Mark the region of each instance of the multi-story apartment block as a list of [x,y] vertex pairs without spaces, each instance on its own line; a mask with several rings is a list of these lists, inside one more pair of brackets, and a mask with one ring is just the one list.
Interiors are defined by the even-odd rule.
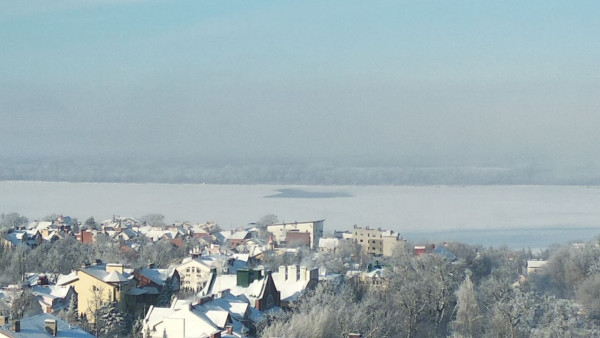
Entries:
[[288,232],[305,233],[309,233],[310,243],[309,245],[312,250],[318,246],[319,240],[323,235],[324,220],[316,220],[318,221],[301,222],[285,223],[275,224],[267,226],[267,231],[273,235],[276,242],[279,244],[285,243],[288,236]]
[[395,247],[402,242],[399,234],[392,231],[387,231],[380,228],[376,229],[372,229],[368,227],[362,228],[355,225],[353,231],[353,240],[362,247],[363,253],[376,255],[391,256]]

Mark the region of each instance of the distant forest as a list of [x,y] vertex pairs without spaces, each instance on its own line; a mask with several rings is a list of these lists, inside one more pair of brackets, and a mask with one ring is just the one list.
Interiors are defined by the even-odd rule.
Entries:
[[600,185],[600,171],[595,168],[548,168],[532,166],[500,167],[406,167],[373,163],[355,165],[321,162],[309,162],[305,163],[291,162],[283,163],[251,161],[239,161],[235,163],[220,161],[204,161],[195,159],[179,160],[156,160],[123,158],[107,160],[89,159],[3,159],[0,163],[0,180],[91,182],[166,183],[248,184],[348,185],[405,185],[436,184],[459,185],[463,184],[478,185],[532,184],[537,185]]

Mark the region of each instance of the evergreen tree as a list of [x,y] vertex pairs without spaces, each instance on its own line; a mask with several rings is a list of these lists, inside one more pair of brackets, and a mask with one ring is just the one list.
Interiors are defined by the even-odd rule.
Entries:
[[117,302],[111,302],[104,306],[100,309],[99,320],[96,324],[98,334],[103,337],[119,337],[124,335],[126,327],[126,322],[125,317],[122,312],[118,307]]
[[131,336],[135,338],[142,338],[143,336],[143,317],[142,319],[141,317],[134,321],[131,332]]
[[167,278],[164,285],[161,289],[158,298],[157,302],[157,306],[164,307],[169,307],[171,303],[171,301],[173,294],[173,281],[171,278]]
[[73,324],[77,324],[79,323],[78,302],[77,295],[73,295],[70,299],[69,306],[67,311],[65,315],[65,319],[70,323]]

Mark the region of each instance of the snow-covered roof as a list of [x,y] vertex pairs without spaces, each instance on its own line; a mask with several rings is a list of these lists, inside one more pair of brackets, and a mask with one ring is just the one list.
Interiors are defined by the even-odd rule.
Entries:
[[248,262],[250,256],[248,255],[250,254],[243,254],[237,253],[239,254],[233,254],[232,257],[234,257],[236,260],[244,262]]
[[15,332],[11,330],[12,323],[0,327],[0,333],[10,337],[21,338],[19,337],[34,338],[46,338],[50,336],[45,329],[45,320],[56,320],[57,322],[58,332],[57,337],[92,337],[94,336],[76,327],[74,327],[65,321],[57,317],[50,314],[42,314],[31,317],[20,319],[20,332]]
[[540,268],[544,266],[548,263],[548,261],[542,260],[529,260],[528,259],[527,264],[528,269],[531,269]]
[[35,295],[46,296],[52,298],[59,298],[64,299],[68,294],[72,286],[64,286],[48,285],[44,286],[36,285],[32,287],[32,293]]
[[311,281],[310,279],[305,276],[301,276],[298,279],[294,278],[286,278],[286,274],[279,272],[273,272],[272,275],[273,280],[278,291],[280,291],[280,299],[283,301],[292,301],[298,299],[306,289]]
[[[207,302],[193,306],[193,311],[199,313],[203,313],[216,325],[222,328],[228,325],[232,325],[234,333],[241,333],[245,330],[243,322],[249,320],[257,324],[266,318],[261,312],[250,306],[248,299],[244,295],[236,296],[228,292],[223,292],[219,298],[215,298]],[[177,302],[179,306],[184,306],[187,302],[181,303]],[[231,322],[227,321],[231,318]]]
[[129,290],[128,293],[130,295],[136,296],[144,294],[149,294],[156,295],[160,293],[157,288],[153,287],[141,287],[143,288],[134,287]]
[[447,248],[442,246],[437,246],[439,247],[434,248],[433,253],[440,255],[451,261],[453,261],[457,259],[456,255],[448,249]]
[[111,271],[108,275],[103,278],[103,281],[108,282],[116,282],[114,283],[122,282],[126,282],[128,279],[122,274],[117,271]]
[[319,241],[318,247],[321,248],[332,250],[339,246],[339,239],[337,238],[320,238]]
[[99,265],[91,266],[87,268],[84,268],[80,270],[98,279],[108,283],[125,282],[133,278],[133,276],[129,273],[124,271],[123,275],[119,272],[114,270],[110,272],[106,271],[106,264],[101,264]]
[[205,295],[221,293],[227,290],[233,295],[236,296],[242,295],[246,297],[251,304],[255,304],[255,301],[260,298],[266,285],[267,278],[265,277],[255,280],[246,287],[240,286],[237,285],[237,275],[220,275],[215,278],[214,283],[207,283],[207,287],[201,291]]
[[159,332],[163,332],[169,336],[175,336],[180,335],[185,331],[185,338],[190,337],[207,337],[220,331],[220,329],[213,324],[209,318],[202,314],[190,310],[189,307],[184,306],[180,308],[160,308],[151,306],[145,317],[145,330]]
[[229,239],[241,240],[245,239],[248,235],[248,231],[243,231],[237,231],[231,234],[228,238]]
[[61,275],[58,276],[56,284],[58,286],[66,285],[71,283],[79,279],[77,273],[77,271],[72,271],[72,272],[66,275],[61,274]]
[[165,283],[168,278],[172,276],[175,270],[174,268],[166,269],[143,268],[138,272],[142,275],[146,277],[156,284],[161,286]]
[[41,231],[44,229],[51,227],[53,223],[49,221],[33,221],[26,227],[29,229],[40,231]]

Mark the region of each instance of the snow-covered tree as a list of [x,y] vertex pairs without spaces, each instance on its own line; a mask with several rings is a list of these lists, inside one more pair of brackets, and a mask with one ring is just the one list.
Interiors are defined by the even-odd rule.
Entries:
[[65,314],[65,318],[69,323],[76,324],[79,322],[78,303],[77,295],[76,294],[71,297],[69,302],[69,306]]
[[100,308],[98,322],[95,324],[99,327],[97,331],[101,337],[117,337],[121,336],[125,333],[126,327],[126,323],[125,316],[119,308],[116,302],[111,302]]
[[478,305],[476,296],[470,276],[467,274],[457,293],[456,319],[452,324],[454,331],[455,337],[480,337],[483,331],[483,319]]

